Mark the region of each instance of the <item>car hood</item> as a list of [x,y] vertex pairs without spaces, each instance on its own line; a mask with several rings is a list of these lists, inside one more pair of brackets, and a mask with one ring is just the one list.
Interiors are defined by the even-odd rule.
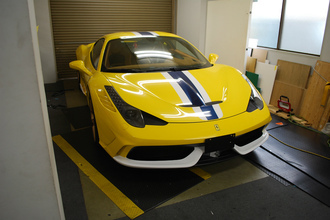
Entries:
[[212,67],[201,69],[182,71],[163,72],[141,73],[104,73],[104,75],[124,101],[133,106],[139,109],[164,120],[168,122],[199,122],[209,120],[228,118],[246,111],[249,100],[251,89],[244,79],[239,71],[229,66],[216,64]]

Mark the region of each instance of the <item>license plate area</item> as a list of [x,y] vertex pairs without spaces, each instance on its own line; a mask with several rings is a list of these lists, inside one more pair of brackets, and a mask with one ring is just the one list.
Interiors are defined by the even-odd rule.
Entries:
[[205,153],[207,153],[217,151],[225,151],[233,148],[234,146],[235,135],[233,133],[232,135],[228,135],[214,138],[208,139],[205,140]]

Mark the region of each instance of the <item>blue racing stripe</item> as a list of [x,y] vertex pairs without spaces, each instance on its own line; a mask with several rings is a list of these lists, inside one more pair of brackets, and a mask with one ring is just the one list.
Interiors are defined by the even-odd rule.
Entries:
[[213,107],[214,106],[205,106],[205,102],[197,87],[194,84],[184,73],[185,72],[178,71],[174,71],[172,72],[168,72],[168,73],[173,79],[177,79],[179,85],[182,89],[192,104],[193,105],[199,107],[204,113],[208,113],[209,114],[205,114],[206,119],[209,120],[218,119],[218,117]]
[[207,120],[219,119],[218,118],[218,117],[213,107],[214,106],[202,106],[200,107],[203,113],[204,112],[210,112],[210,115],[206,115]]
[[189,79],[190,78],[186,77],[184,73],[180,71],[176,71],[172,72],[168,72],[173,79],[177,79],[178,81],[178,83],[185,93],[189,99],[193,106],[201,106],[205,104],[203,99],[201,95],[198,91],[196,87],[194,85]]

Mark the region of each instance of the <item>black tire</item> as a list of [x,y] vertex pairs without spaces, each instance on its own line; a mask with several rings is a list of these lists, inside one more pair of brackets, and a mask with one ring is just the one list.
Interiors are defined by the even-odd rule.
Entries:
[[95,117],[92,101],[90,96],[89,104],[90,112],[90,116],[92,124],[92,126],[93,138],[94,142],[98,144],[99,142],[99,138],[97,126]]
[[78,90],[81,90],[80,83],[80,73],[81,72],[77,71],[77,76],[78,84],[77,82]]

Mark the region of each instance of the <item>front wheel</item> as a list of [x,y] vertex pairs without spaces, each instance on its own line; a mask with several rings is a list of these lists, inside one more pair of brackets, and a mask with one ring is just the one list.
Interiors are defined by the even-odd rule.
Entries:
[[92,124],[93,139],[95,143],[99,143],[99,137],[97,127],[96,120],[94,112],[93,105],[90,97],[89,109],[90,107],[90,116]]

